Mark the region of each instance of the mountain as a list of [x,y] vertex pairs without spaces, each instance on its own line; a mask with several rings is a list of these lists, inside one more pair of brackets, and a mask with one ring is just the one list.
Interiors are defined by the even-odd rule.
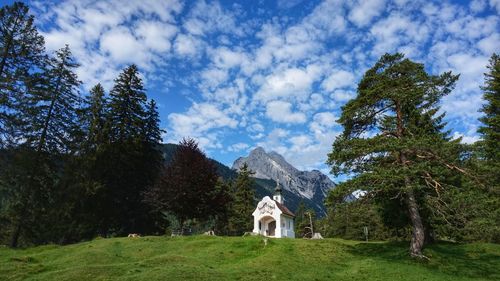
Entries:
[[248,165],[249,169],[255,172],[254,177],[261,179],[278,181],[284,190],[297,196],[314,207],[314,209],[319,210],[320,214],[324,214],[325,210],[323,202],[328,193],[328,191],[335,187],[334,182],[318,170],[306,171],[301,171],[290,164],[279,154],[275,152],[271,152],[267,153],[263,148],[257,147],[246,157],[240,157],[234,162],[232,168],[238,170],[245,163]]
[[[283,191],[283,195],[286,200],[286,205],[291,211],[295,212],[300,202],[304,202],[305,206],[313,209],[317,212],[318,216],[323,216],[325,213],[324,207],[321,200],[316,202],[312,200],[285,189]],[[263,196],[272,196],[277,183],[272,178],[259,178],[256,174],[254,177],[254,188],[256,195],[256,200],[260,200]],[[216,165],[218,174],[226,181],[233,181],[237,176],[237,171],[228,167],[225,165],[213,159],[209,159]],[[178,145],[174,144],[162,144],[160,147],[166,164],[168,164],[172,159],[174,153]]]

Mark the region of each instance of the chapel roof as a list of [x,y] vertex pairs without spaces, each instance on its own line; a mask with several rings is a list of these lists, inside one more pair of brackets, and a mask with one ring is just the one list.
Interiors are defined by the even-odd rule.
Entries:
[[287,207],[280,203],[275,200],[273,200],[281,211],[282,211],[283,214],[293,217],[295,217],[295,216]]

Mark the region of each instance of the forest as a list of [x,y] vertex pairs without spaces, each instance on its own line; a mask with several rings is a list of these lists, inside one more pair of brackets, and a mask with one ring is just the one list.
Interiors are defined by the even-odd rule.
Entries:
[[[53,54],[46,51],[43,37],[37,29],[34,17],[24,3],[17,2],[0,8],[0,194],[0,243],[14,248],[53,243],[68,244],[100,237],[125,236],[130,233],[145,235],[162,235],[179,230],[181,234],[198,233],[212,229],[219,235],[241,235],[252,228],[251,214],[255,207],[255,192],[252,188],[252,171],[244,167],[235,179],[225,180],[195,141],[189,138],[181,140],[169,162],[165,163],[162,148],[162,131],[156,102],[149,99],[138,67],[132,64],[121,71],[108,94],[101,84],[93,85],[89,93],[82,92],[82,84],[75,72],[78,66],[68,44]],[[328,208],[327,217],[314,219],[315,226],[324,236],[358,240],[366,239],[365,227],[373,240],[410,240],[410,255],[422,258],[422,247],[437,240],[500,242],[500,121],[498,116],[500,92],[500,56],[492,54],[482,89],[485,101],[479,132],[481,140],[473,144],[463,144],[460,139],[452,139],[444,121],[445,114],[440,109],[443,97],[452,93],[459,75],[450,72],[434,75],[427,73],[424,65],[405,58],[403,54],[385,54],[364,75],[357,88],[357,96],[343,106],[339,122],[343,128],[342,134],[334,139],[328,162],[334,175],[347,174],[351,177],[331,191],[325,203]],[[312,212],[301,205],[296,211],[296,232],[299,237],[304,235]],[[365,192],[358,200],[346,201],[346,196],[357,190]]]

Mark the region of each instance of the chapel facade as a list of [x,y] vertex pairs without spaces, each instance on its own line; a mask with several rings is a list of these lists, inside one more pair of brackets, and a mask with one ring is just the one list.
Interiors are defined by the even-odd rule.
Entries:
[[257,207],[253,213],[254,221],[254,226],[253,233],[259,234],[268,237],[281,238],[285,237],[290,238],[295,238],[294,227],[294,214],[285,206],[281,188],[278,182],[272,200],[269,196],[265,196],[257,205]]

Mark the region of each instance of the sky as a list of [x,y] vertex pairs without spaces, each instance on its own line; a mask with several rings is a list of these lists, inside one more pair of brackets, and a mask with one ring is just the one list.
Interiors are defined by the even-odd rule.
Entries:
[[176,143],[184,137],[194,137],[210,157],[230,166],[234,160],[257,146],[280,153],[295,167],[306,170],[318,169],[328,174],[329,169],[325,162],[335,137],[343,131],[336,121],[341,113],[341,106],[356,95],[356,87],[363,74],[385,53],[403,52],[410,59],[424,64],[428,73],[437,74],[450,70],[461,75],[455,90],[443,100],[442,110],[446,113],[447,126],[453,137],[462,137],[463,142],[471,143],[478,140],[479,110],[483,102],[481,88],[489,57],[500,50],[500,0],[446,1],[394,0],[339,1],[263,0],[250,1],[106,0],[96,1],[84,0],[26,1],[37,20],[37,25],[45,38],[47,50],[51,52],[68,44],[80,66],[76,71],[83,83],[82,95],[100,81],[109,92],[119,72],[128,65],[136,64],[142,73],[148,97],[158,102],[164,141]]

